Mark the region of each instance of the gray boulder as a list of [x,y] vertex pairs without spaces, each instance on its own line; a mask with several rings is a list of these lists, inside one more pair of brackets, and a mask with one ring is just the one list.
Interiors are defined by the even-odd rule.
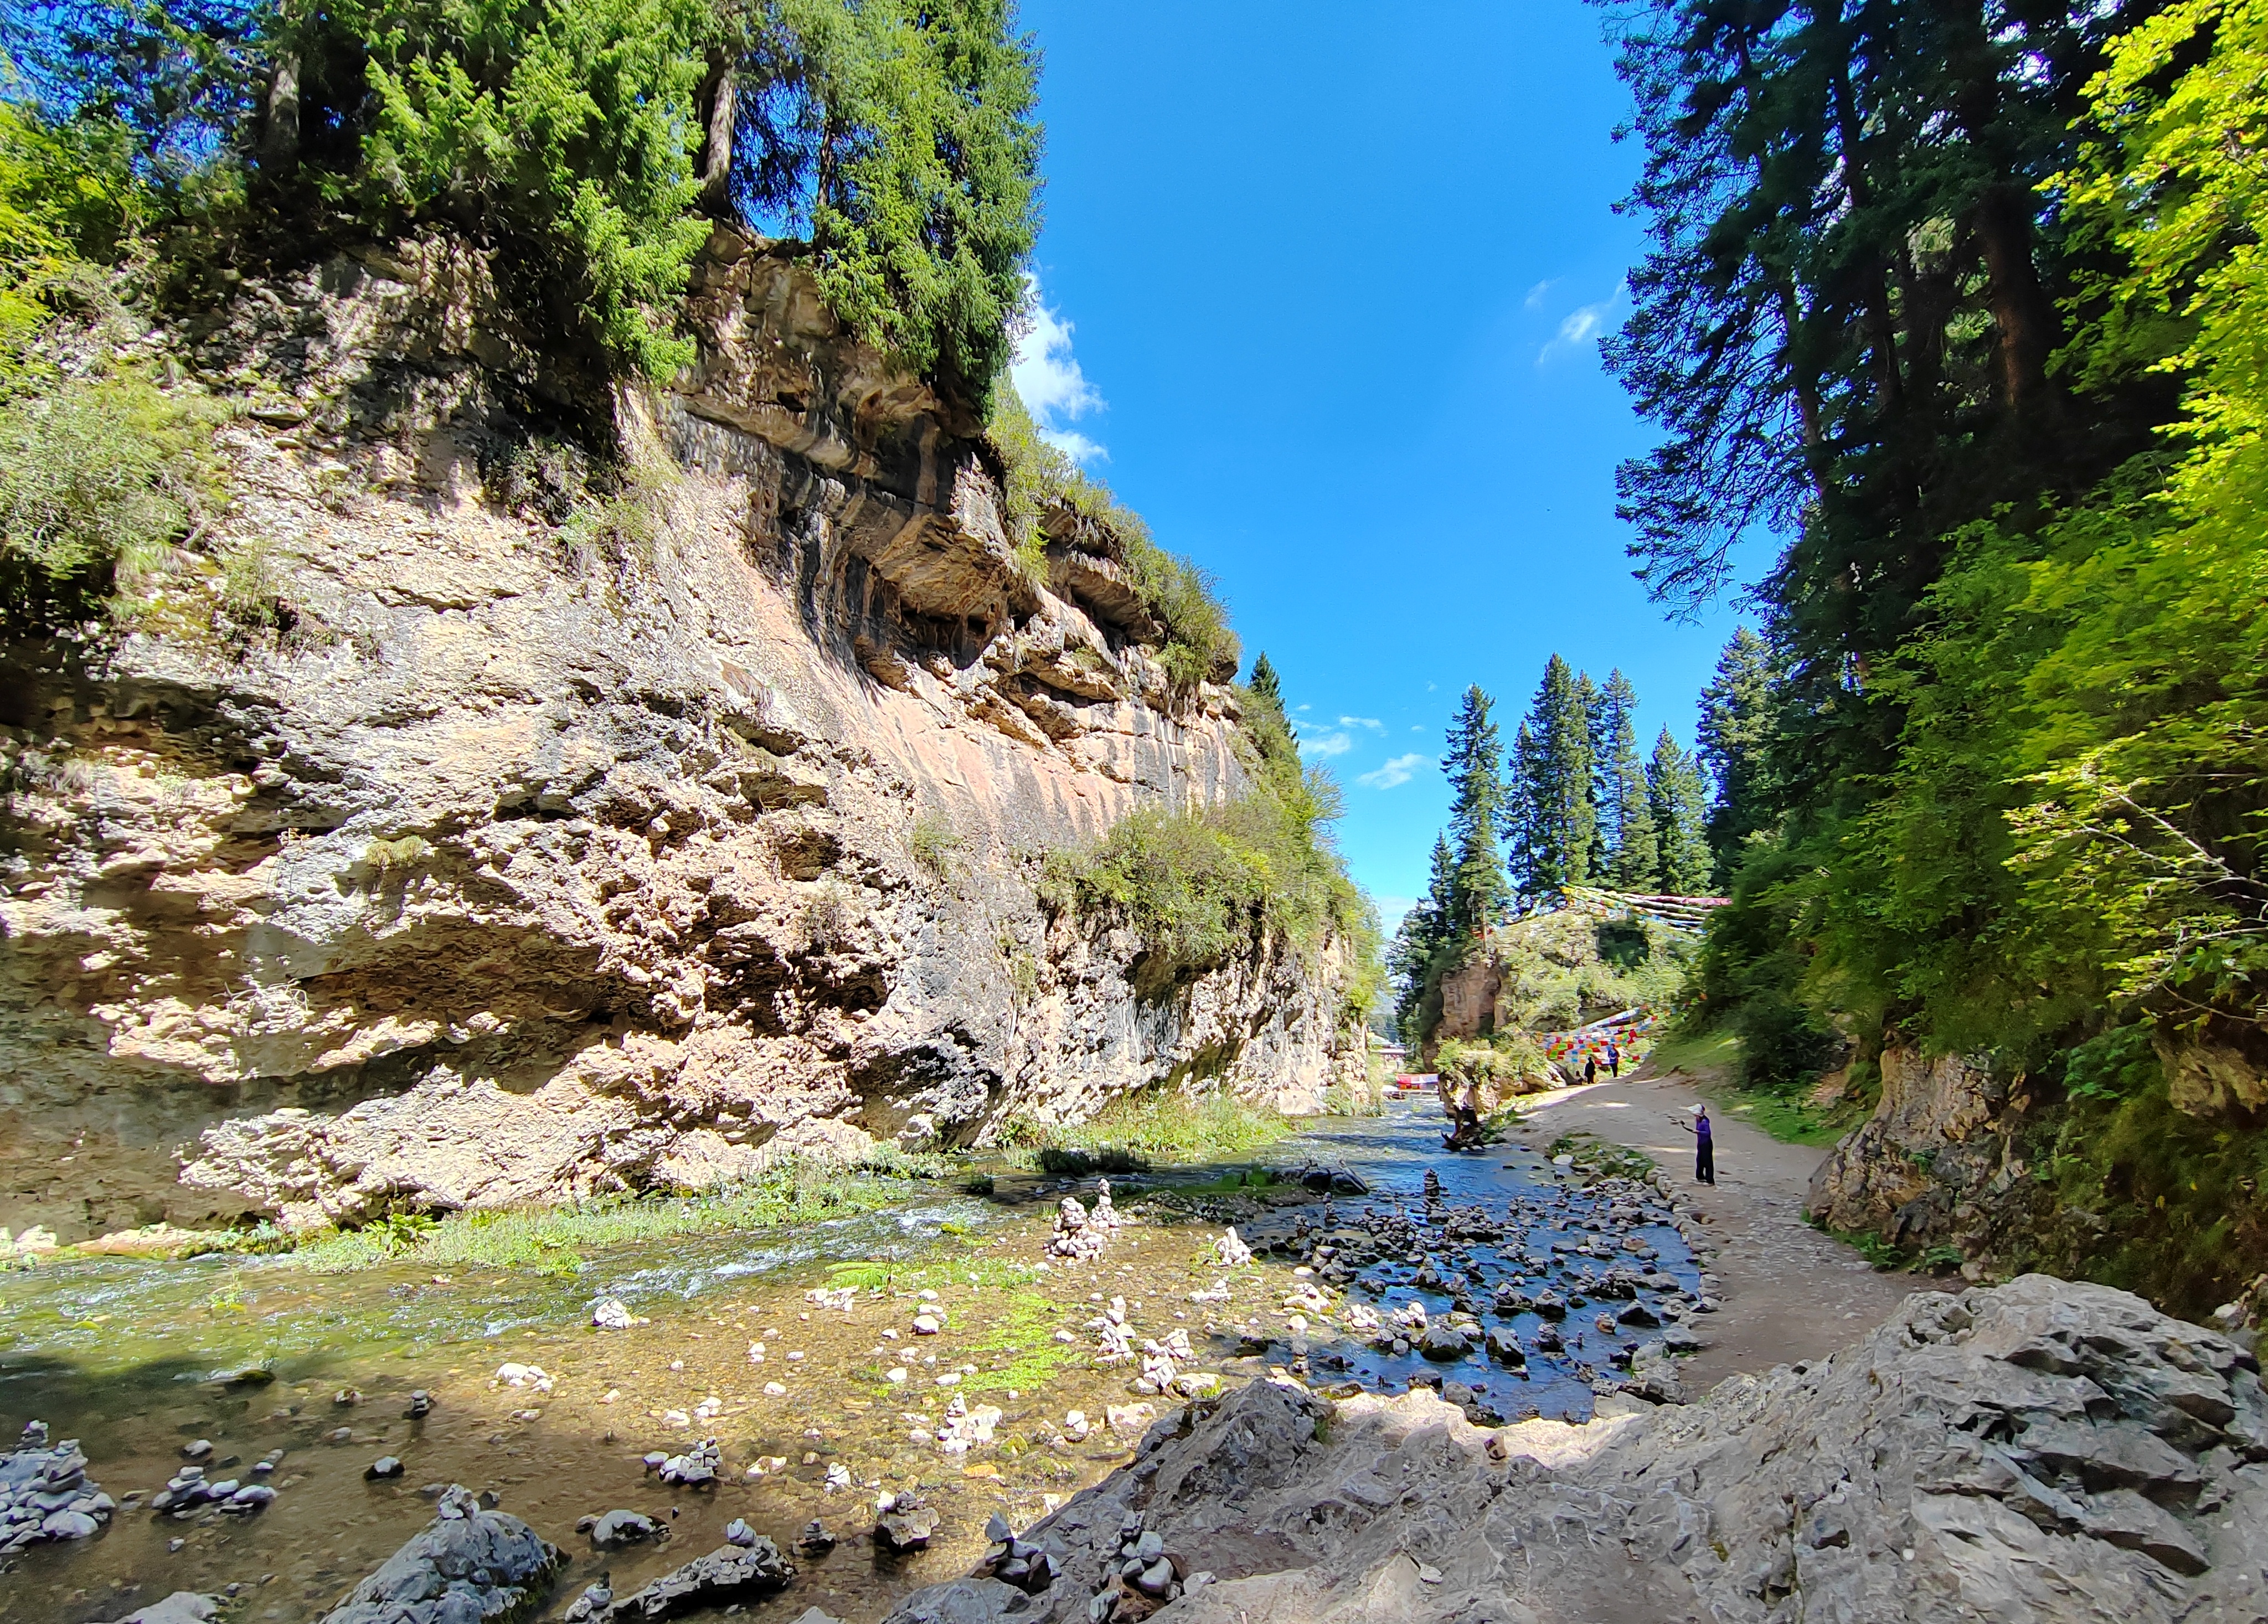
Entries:
[[482,1508],[472,1492],[453,1484],[439,1497],[435,1520],[401,1547],[321,1620],[321,1624],[516,1624],[537,1613],[565,1556],[517,1517]]

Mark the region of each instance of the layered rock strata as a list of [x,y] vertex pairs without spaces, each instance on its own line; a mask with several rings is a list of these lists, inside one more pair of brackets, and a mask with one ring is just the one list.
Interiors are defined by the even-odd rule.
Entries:
[[1488,1620],[1511,1624],[1717,1620],[1734,1624],[2120,1620],[2122,1624],[2238,1624],[2268,1616],[2268,1410],[2248,1347],[2108,1289],[2029,1275],[2000,1288],[1917,1295],[1857,1346],[1815,1364],[1727,1380],[1698,1405],[1642,1406],[1576,1426],[1543,1420],[1484,1430],[1422,1387],[1402,1398],[1339,1400],[1262,1382],[1158,1422],[1133,1461],[1026,1533],[1057,1576],[1036,1596],[980,1576],[917,1592],[891,1614],[891,1624],[936,1624],[1011,1616],[1037,1623],[1150,1617],[1166,1624]]
[[344,259],[243,294],[208,331],[151,336],[244,409],[221,433],[229,502],[210,537],[120,639],[1,645],[0,1224],[46,1223],[67,1240],[161,1221],[202,1226],[257,1213],[298,1224],[732,1179],[791,1150],[972,1142],[1010,1115],[1065,1120],[1146,1084],[1224,1087],[1300,1110],[1360,1064],[1336,946],[1262,939],[1212,970],[1138,996],[1142,944],[1130,931],[1044,910],[1033,885],[1042,852],[1097,835],[1137,805],[1184,806],[1237,794],[1246,783],[1233,694],[1213,680],[1177,689],[1116,578],[1108,540],[1058,514],[1041,560],[1014,553],[974,423],[840,332],[792,253],[720,232],[697,274],[690,310],[703,358],[671,389],[614,403],[641,471],[612,496],[582,495],[572,447],[541,437],[547,373],[500,315],[479,257],[438,243]]

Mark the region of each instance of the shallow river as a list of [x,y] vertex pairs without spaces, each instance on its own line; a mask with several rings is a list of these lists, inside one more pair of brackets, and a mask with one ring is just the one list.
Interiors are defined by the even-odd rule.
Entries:
[[[1140,1361],[1099,1368],[1095,1320],[1119,1297],[1136,1346],[1185,1332],[1193,1355],[1180,1366],[1232,1383],[1270,1372],[1398,1393],[1414,1378],[1464,1384],[1478,1416],[1587,1415],[1594,1381],[1690,1305],[1701,1282],[1658,1194],[1506,1146],[1448,1154],[1430,1096],[1373,1118],[1328,1120],[1248,1165],[1353,1173],[1367,1192],[1324,1199],[1281,1184],[1248,1192],[1241,1167],[1184,1167],[1118,1181],[1117,1205],[1130,1219],[1093,1263],[1042,1262],[1057,1199],[1094,1185],[1001,1175],[990,1199],[921,1187],[909,1206],[788,1232],[703,1236],[582,1258],[578,1271],[477,1269],[440,1278],[412,1259],[350,1274],[315,1275],[287,1258],[61,1261],[0,1276],[0,1442],[35,1418],[84,1446],[90,1476],[122,1505],[99,1536],[35,1547],[0,1562],[0,1620],[107,1621],[177,1589],[242,1594],[240,1620],[313,1621],[431,1517],[429,1486],[453,1481],[493,1493],[571,1556],[548,1618],[604,1570],[620,1592],[716,1547],[734,1517],[776,1539],[802,1570],[785,1594],[740,1617],[787,1620],[814,1604],[853,1621],[878,1619],[905,1591],[968,1570],[993,1510],[1020,1529],[1126,1459],[1144,1419],[1124,1407],[1174,1403],[1131,1391]],[[275,1501],[252,1517],[154,1514],[144,1505],[202,1439],[209,1478],[241,1478],[276,1450]],[[1462,1304],[1481,1326],[1511,1332],[1521,1351],[1427,1359],[1411,1326],[1401,1352],[1379,1341],[1416,1301],[1437,1324]],[[945,1515],[932,1548],[905,1558],[879,1553],[869,1537],[875,1495],[918,1487]],[[723,1481],[703,1490],[665,1488],[643,1464],[648,1450],[680,1451],[710,1435],[723,1445]],[[575,1529],[578,1518],[624,1507],[666,1524],[660,1543],[600,1554]],[[1002,1411],[990,1440],[952,1453],[937,1443],[954,1402]],[[1231,1220],[1259,1253],[1248,1268],[1220,1268],[1213,1249]],[[615,1298],[651,1322],[617,1332],[591,1326],[593,1307]],[[792,1548],[814,1517],[843,1539],[816,1559]],[[541,1368],[548,1391],[495,1380],[505,1362]],[[398,1480],[369,1481],[364,1468],[389,1454],[405,1464]],[[859,1288],[823,1304],[806,1296],[849,1278]],[[927,1307],[946,1325],[924,1336],[911,1323]],[[1381,1332],[1353,1328],[1365,1307],[1389,1321]],[[430,1414],[404,1415],[413,1389],[430,1394]],[[1429,1211],[1423,1186],[1430,1168],[1441,1187]]]

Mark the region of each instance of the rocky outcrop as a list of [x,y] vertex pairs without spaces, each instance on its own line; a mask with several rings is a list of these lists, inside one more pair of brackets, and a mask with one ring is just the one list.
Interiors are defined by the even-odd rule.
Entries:
[[973,1142],[1008,1115],[1072,1119],[1137,1086],[1225,1087],[1301,1110],[1360,1062],[1359,1035],[1343,1025],[1336,951],[1270,940],[1145,998],[1128,979],[1141,943],[1106,922],[1050,915],[1033,889],[1040,854],[1098,834],[1137,805],[1190,805],[1245,785],[1233,694],[1212,682],[1176,688],[1116,599],[1076,571],[1032,567],[1009,547],[974,423],[840,332],[792,253],[720,232],[691,295],[703,359],[669,390],[615,403],[641,471],[617,490],[586,494],[572,446],[542,437],[548,376],[497,312],[477,255],[431,243],[340,260],[238,298],[224,320],[174,346],[243,415],[223,431],[229,508],[123,637],[1,645],[0,1224],[46,1223],[68,1240],[159,1221],[201,1226],[256,1212],[301,1224],[726,1180],[793,1150]]
[[1858,1346],[1816,1364],[1728,1380],[1697,1406],[1635,1404],[1579,1427],[1545,1420],[1483,1430],[1422,1387],[1400,1399],[1325,1399],[1262,1382],[1154,1426],[1133,1462],[1025,1533],[1055,1569],[1054,1583],[1032,1598],[987,1576],[918,1591],[892,1613],[892,1624],[1015,1617],[1034,1622],[1153,1617],[1160,1623],[1491,1620],[1543,1624],[1606,1618],[1638,1624],[1706,1618],[1737,1624],[2122,1620],[2124,1624],[2238,1624],[2268,1616],[2268,1419],[2255,1357],[2242,1345],[2109,1289],[2029,1275],[1999,1290],[1918,1294]]
[[421,1624],[445,1620],[469,1624],[511,1624],[532,1617],[542,1607],[553,1577],[564,1562],[563,1554],[517,1518],[482,1506],[473,1494],[460,1486],[450,1486],[439,1495],[434,1521],[400,1548],[323,1619],[322,1624]]
[[2012,1103],[2010,1088],[1984,1057],[1927,1056],[1911,1046],[1892,1045],[1880,1055],[1881,1095],[1874,1115],[1837,1145],[1813,1175],[1808,1210],[1836,1230],[1878,1233],[1895,1246],[1948,1239],[1962,1224],[1974,1229],[1983,1203],[1999,1201],[2021,1179],[2026,1168],[2011,1139],[2012,1114],[2020,1116],[2029,1101],[2020,1089]]

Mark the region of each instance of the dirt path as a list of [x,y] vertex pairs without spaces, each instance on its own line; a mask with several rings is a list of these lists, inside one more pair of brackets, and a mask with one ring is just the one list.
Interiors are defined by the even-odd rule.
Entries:
[[1885,1318],[1904,1296],[1926,1286],[1911,1275],[1878,1273],[1850,1247],[1806,1224],[1802,1207],[1811,1174],[1827,1152],[1822,1148],[1779,1143],[1742,1121],[1713,1115],[1718,1182],[1713,1188],[1693,1181],[1693,1136],[1682,1127],[1697,1099],[1689,1081],[1651,1077],[1641,1072],[1624,1078],[1521,1100],[1526,1124],[1513,1138],[1539,1150],[1565,1132],[1583,1131],[1646,1152],[1670,1173],[1706,1226],[1703,1234],[1719,1249],[1711,1269],[1720,1312],[1693,1321],[1705,1345],[1687,1364],[1686,1382],[1698,1392],[1738,1371],[1761,1373],[1778,1364],[1821,1357],[1848,1344]]

